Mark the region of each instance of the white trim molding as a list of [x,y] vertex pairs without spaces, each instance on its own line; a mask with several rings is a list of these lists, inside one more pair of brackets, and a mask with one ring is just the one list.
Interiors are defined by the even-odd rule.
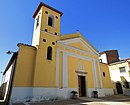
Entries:
[[62,40],[58,41],[58,44],[62,44],[67,45],[77,42],[78,42],[82,43],[85,47],[86,45],[87,50],[88,48],[90,52],[94,54],[98,55],[98,51],[97,51],[93,48],[85,41],[83,40],[85,39],[79,38],[72,38],[74,39],[70,39]]
[[98,81],[96,69],[96,64],[95,60],[92,60],[92,65],[93,69],[92,67],[93,71],[92,69],[93,73],[94,81],[94,85],[95,89],[98,89]]
[[63,64],[63,75],[62,73],[63,77],[63,80],[62,78],[63,82],[61,83],[63,83],[62,87],[63,85],[63,88],[67,88],[68,86],[68,64],[67,59],[68,59],[67,55],[65,51],[63,51],[63,62],[62,60]]
[[59,50],[57,48],[56,53],[56,86],[58,89],[59,85]]
[[103,88],[102,79],[102,73],[100,69],[100,65],[98,60],[97,63],[98,61],[98,69],[100,80],[100,88]]

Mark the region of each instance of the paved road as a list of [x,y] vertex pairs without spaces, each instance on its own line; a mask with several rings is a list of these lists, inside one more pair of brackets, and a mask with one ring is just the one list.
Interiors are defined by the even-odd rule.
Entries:
[[43,102],[32,103],[20,104],[12,104],[15,105],[130,105],[130,96],[116,95],[107,97],[99,98],[91,98],[83,97],[79,99],[73,100],[67,100],[57,101]]

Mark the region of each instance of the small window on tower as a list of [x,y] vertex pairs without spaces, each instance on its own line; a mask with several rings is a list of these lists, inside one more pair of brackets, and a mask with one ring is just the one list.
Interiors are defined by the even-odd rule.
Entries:
[[54,27],[54,16],[52,15],[51,14],[48,18],[48,25],[52,27]]
[[57,35],[56,31],[55,34],[56,35]]
[[47,49],[47,58],[48,60],[52,60],[52,47],[50,45]]
[[105,77],[105,72],[103,72],[103,76]]
[[56,19],[58,19],[58,16],[56,16]]
[[39,15],[36,20],[36,29],[39,25]]
[[47,32],[47,29],[44,30]]
[[43,39],[43,42],[46,42],[46,39]]
[[54,44],[56,43],[52,42],[53,45],[56,45]]
[[47,13],[49,12],[45,11],[46,14],[49,14]]

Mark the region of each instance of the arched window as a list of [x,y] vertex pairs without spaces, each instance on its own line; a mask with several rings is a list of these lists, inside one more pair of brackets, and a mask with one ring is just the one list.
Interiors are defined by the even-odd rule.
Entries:
[[47,58],[48,60],[52,60],[52,47],[50,45],[47,49]]
[[54,16],[50,15],[48,18],[48,25],[52,27],[54,27]]
[[103,72],[103,76],[105,77],[105,72]]

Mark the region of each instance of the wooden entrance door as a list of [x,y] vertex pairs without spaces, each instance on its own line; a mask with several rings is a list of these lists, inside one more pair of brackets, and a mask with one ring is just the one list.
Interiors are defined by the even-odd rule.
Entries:
[[86,96],[86,89],[85,76],[78,76],[78,84],[79,92],[79,96],[82,97]]

